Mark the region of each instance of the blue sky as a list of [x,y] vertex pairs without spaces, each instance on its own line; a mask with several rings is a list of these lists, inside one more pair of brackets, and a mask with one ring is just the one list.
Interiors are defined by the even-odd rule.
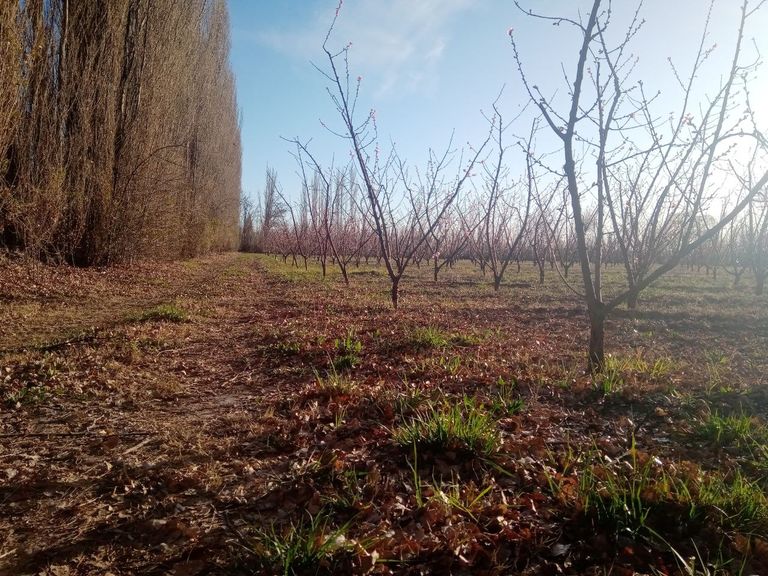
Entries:
[[[401,157],[422,165],[430,148],[444,150],[453,131],[455,149],[482,142],[488,129],[480,110],[486,111],[504,86],[500,106],[509,119],[527,103],[514,62],[508,31],[512,27],[530,79],[548,94],[565,94],[561,62],[568,73],[574,66],[579,39],[571,29],[533,20],[520,13],[511,0],[345,0],[330,45],[340,47],[352,41],[350,53],[351,75],[362,77],[359,110],[375,109],[381,143],[394,142]],[[348,157],[347,143],[328,133],[321,122],[338,129],[339,121],[326,91],[327,82],[311,64],[325,65],[321,45],[336,8],[338,0],[229,0],[232,29],[232,65],[237,79],[238,99],[242,115],[243,191],[254,197],[263,189],[266,166],[273,166],[285,191],[291,195],[299,183],[290,144],[280,138],[312,139],[311,147],[321,162],[343,164]],[[640,59],[634,77],[642,79],[647,89],[663,91],[656,110],[661,114],[676,110],[680,94],[667,61],[669,57],[683,73],[691,68],[709,4],[707,0],[646,0],[641,14],[647,22],[631,46]],[[718,44],[697,86],[699,99],[712,90],[730,61],[740,1],[720,0],[716,3],[708,45]],[[521,3],[544,13],[577,17],[592,5],[588,0],[529,0]],[[764,55],[768,53],[768,5],[750,24],[746,57],[753,58],[757,47]],[[616,0],[616,33],[622,33],[637,3],[632,0]],[[752,87],[753,103],[768,102],[768,71],[763,67]],[[524,122],[511,129],[520,135],[528,129]],[[768,112],[762,103],[761,118],[768,121]]]

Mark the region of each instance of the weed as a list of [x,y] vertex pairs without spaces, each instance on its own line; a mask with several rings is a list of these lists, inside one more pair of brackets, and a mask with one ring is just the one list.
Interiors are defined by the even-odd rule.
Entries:
[[729,483],[721,475],[714,475],[707,478],[699,487],[698,500],[702,505],[712,507],[718,514],[724,524],[740,532],[762,534],[768,533],[768,497],[757,482],[752,482],[737,471]]
[[340,371],[351,369],[359,365],[360,361],[359,355],[362,350],[362,343],[357,337],[354,330],[350,329],[347,334],[343,339],[335,339],[334,346],[337,352],[337,356],[332,362],[334,370]]
[[459,333],[452,335],[450,340],[453,345],[460,347],[467,347],[474,346],[478,345],[481,341],[479,337],[469,334],[465,334]]
[[543,473],[550,491],[553,496],[562,498],[566,497],[566,487],[574,485],[574,474],[575,466],[580,463],[580,459],[569,440],[566,440],[565,444],[566,450],[561,453],[556,453],[548,449],[546,454],[547,460],[543,467]]
[[446,356],[439,358],[440,367],[454,377],[460,369],[462,364],[462,360],[460,356],[456,355],[457,356]]
[[162,304],[141,312],[134,320],[140,322],[161,321],[179,323],[187,321],[188,317],[187,312],[174,304]]
[[708,396],[723,385],[723,378],[729,367],[730,361],[726,355],[718,351],[710,351],[705,356],[705,363],[707,375],[707,391]]
[[446,348],[449,346],[465,347],[474,346],[480,343],[479,338],[469,334],[450,334],[443,331],[436,327],[429,326],[415,329],[411,337],[411,343],[415,349],[425,349]]
[[600,466],[592,465],[587,467],[580,480],[579,489],[585,512],[595,514],[599,523],[609,526],[615,533],[628,532],[635,536],[645,525],[650,509],[643,497],[644,492],[651,479],[647,469],[638,473],[633,472],[628,479],[613,470]]
[[658,380],[668,375],[675,368],[671,359],[663,357],[656,359],[652,364],[639,356],[620,357],[608,354],[601,372],[595,375],[594,386],[603,392],[605,396],[618,392],[625,387],[628,376],[634,375],[638,376],[643,375],[654,380]]
[[[679,573],[684,576],[735,576],[743,576],[747,558],[743,559],[738,571],[734,573],[731,566],[735,563],[733,558],[725,558],[722,542],[717,551],[717,556],[708,555],[705,559],[695,542],[691,541],[695,554],[686,558],[659,534],[654,532],[654,537],[659,541],[665,544],[674,557]],[[652,567],[652,576],[665,576],[668,572],[664,572]]]
[[755,444],[760,444],[768,439],[768,433],[764,427],[752,417],[744,414],[723,416],[715,412],[710,414],[698,425],[697,434],[700,438],[719,446],[726,446],[731,445],[743,448],[750,448]]
[[439,329],[435,327],[425,327],[421,328],[417,328],[413,333],[410,341],[415,348],[420,349],[445,348],[450,344],[450,337]]
[[488,456],[494,453],[500,445],[500,437],[496,424],[475,399],[465,396],[462,400],[454,404],[430,405],[429,408],[419,413],[408,423],[401,425],[394,433],[395,441],[403,447],[415,445],[421,448],[430,448],[440,450],[463,450],[477,455]]
[[329,517],[322,511],[314,516],[308,515],[308,520],[303,519],[297,524],[292,524],[279,530],[273,525],[267,530],[258,530],[255,539],[247,548],[250,553],[256,556],[266,568],[277,570],[284,576],[292,576],[313,568],[316,574],[321,565],[329,566],[331,574],[333,565],[338,563],[339,557],[353,548],[352,544],[344,536],[348,528],[347,524],[335,529],[330,527]]
[[490,485],[481,490],[472,482],[466,483],[462,483],[455,479],[450,483],[436,483],[432,486],[432,490],[436,498],[453,509],[458,510],[467,515],[475,521],[478,521],[473,512],[476,507],[493,489],[493,485]]
[[334,428],[336,429],[340,428],[343,424],[345,419],[348,408],[348,406],[339,406],[334,416]]
[[297,354],[301,352],[302,348],[300,342],[290,341],[281,342],[275,343],[274,348],[278,351],[285,354]]
[[489,407],[490,411],[497,416],[508,416],[520,412],[525,406],[524,401],[516,394],[514,382],[507,382],[500,376],[497,381],[494,391],[491,396]]
[[406,380],[404,389],[400,391],[393,390],[394,395],[393,402],[396,412],[401,416],[408,414],[419,408],[422,404],[428,400],[428,396],[424,392],[421,387],[414,384],[409,384]]
[[649,521],[654,508],[671,505],[671,512],[677,508],[680,515],[678,523],[692,521],[698,517],[698,511],[692,500],[690,490],[686,482],[670,476],[658,468],[659,460],[649,458],[641,463],[633,438],[628,469],[608,467],[598,459],[596,451],[585,459],[586,467],[579,481],[578,492],[585,512],[594,516],[598,523],[613,531],[616,537],[622,534],[632,537],[652,537],[655,533]]
[[333,474],[334,484],[338,486],[333,495],[323,499],[336,510],[348,510],[355,509],[362,500],[365,484],[361,480],[367,476],[367,472],[360,472],[354,469],[346,469],[341,472]]
[[42,402],[49,396],[50,390],[47,386],[41,385],[27,385],[5,395],[5,403],[11,407],[19,408],[23,405],[27,405],[38,404]]
[[663,357],[655,360],[653,364],[649,368],[648,372],[652,379],[660,379],[669,375],[675,368],[675,363],[669,358]]
[[318,391],[331,397],[339,395],[344,395],[349,394],[355,389],[355,383],[347,374],[338,372],[333,365],[325,377],[321,377],[317,371],[315,371],[315,382]]
[[422,491],[422,485],[418,469],[418,448],[416,439],[414,439],[412,443],[413,455],[413,463],[412,463],[406,459],[408,465],[412,473],[414,495],[417,506],[420,510],[425,504]]
[[626,364],[616,356],[607,355],[602,370],[596,375],[593,383],[596,388],[602,391],[603,395],[609,395],[619,391],[624,387],[625,383],[624,376],[624,372],[626,368]]

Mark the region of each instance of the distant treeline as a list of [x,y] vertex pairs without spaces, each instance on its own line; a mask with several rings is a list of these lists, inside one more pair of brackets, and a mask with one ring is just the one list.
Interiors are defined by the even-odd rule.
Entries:
[[69,261],[79,265],[104,264],[139,257],[177,258],[213,249],[234,248],[237,242],[241,160],[239,123],[233,75],[229,65],[229,23],[225,0],[2,0],[0,8],[0,248],[19,249],[43,258]]

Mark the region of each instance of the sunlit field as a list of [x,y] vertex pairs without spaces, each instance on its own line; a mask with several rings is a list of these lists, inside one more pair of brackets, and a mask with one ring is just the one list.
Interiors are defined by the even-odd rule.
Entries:
[[[193,574],[496,573],[682,573],[690,566],[702,573],[761,573],[766,567],[768,440],[768,318],[764,299],[702,270],[681,268],[646,292],[636,311],[618,311],[608,324],[609,358],[601,374],[587,372],[584,345],[588,330],[584,308],[548,265],[541,285],[538,268],[525,261],[498,290],[468,261],[442,271],[434,283],[429,266],[414,267],[403,282],[400,309],[391,310],[386,274],[373,262],[350,267],[350,287],[332,270],[324,280],[317,262],[297,268],[275,256],[224,255],[182,264],[119,268],[107,274],[38,269],[39,285],[17,287],[4,309],[2,452],[4,467],[1,510],[5,570],[150,573],[179,566]],[[615,267],[606,268],[607,286],[622,278]],[[6,260],[2,271],[6,278],[23,270]],[[135,307],[138,293],[153,306]]]

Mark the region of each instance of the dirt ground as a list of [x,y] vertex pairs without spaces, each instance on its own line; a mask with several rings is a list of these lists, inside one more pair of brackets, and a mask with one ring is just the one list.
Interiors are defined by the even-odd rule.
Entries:
[[[100,270],[51,267],[3,256],[0,265],[0,574],[88,575],[159,574],[768,574],[768,431],[768,308],[766,299],[695,270],[681,269],[647,292],[637,311],[619,311],[608,325],[611,364],[603,375],[584,374],[585,314],[578,300],[550,269],[542,287],[529,263],[510,275],[499,293],[467,262],[443,273],[435,284],[425,268],[404,279],[401,309],[388,307],[386,275],[372,265],[352,269],[350,288],[334,273],[324,281],[315,265],[304,271],[267,256],[224,254],[178,263],[146,263]],[[445,438],[410,438],[409,429],[456,409]],[[459,428],[481,432],[479,441],[455,434]]]

